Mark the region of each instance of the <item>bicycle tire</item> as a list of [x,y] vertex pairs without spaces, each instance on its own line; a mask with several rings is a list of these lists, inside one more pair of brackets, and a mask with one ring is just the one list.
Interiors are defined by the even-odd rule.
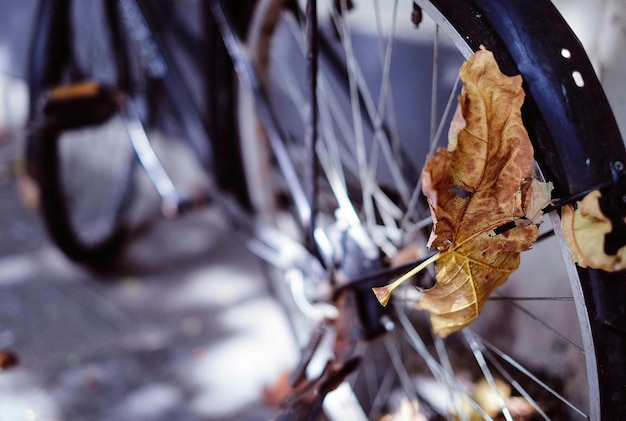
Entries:
[[[509,74],[521,73],[524,78],[527,100],[522,111],[525,124],[536,150],[536,158],[547,179],[555,183],[557,195],[563,197],[578,193],[611,180],[610,162],[623,162],[626,157],[623,143],[603,91],[580,44],[558,12],[549,2],[467,0],[452,2],[434,0],[417,2],[424,12],[435,16],[436,23],[452,31],[456,44],[468,54],[483,45],[493,51],[502,70]],[[623,417],[626,406],[623,388],[626,383],[624,351],[626,344],[624,309],[625,286],[623,273],[609,274],[597,270],[577,268],[578,288],[581,292],[577,305],[584,335],[590,386],[590,418],[595,419],[614,419]],[[277,189],[266,187],[276,183],[260,177],[274,164],[271,158],[258,162],[260,153],[252,152],[255,167],[247,167],[253,174],[247,180],[259,180],[248,189],[271,196]],[[251,37],[270,38],[278,20],[276,13],[284,2],[260,2],[259,13],[269,14]],[[265,90],[271,90],[265,81],[267,77],[263,68],[268,57],[264,51],[270,47],[266,40],[259,45],[253,40],[248,45],[257,55],[257,77]],[[272,214],[277,208],[264,197],[253,201],[262,213]],[[575,72],[582,77],[582,84],[574,76]],[[244,143],[242,149],[248,148],[250,143]]]

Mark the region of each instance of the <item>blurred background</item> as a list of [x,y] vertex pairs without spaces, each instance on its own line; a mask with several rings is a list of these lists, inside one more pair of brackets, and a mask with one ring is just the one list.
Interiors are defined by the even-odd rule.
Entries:
[[[221,211],[210,209],[190,214],[178,220],[161,222],[131,244],[125,252],[118,272],[98,277],[70,262],[51,245],[23,177],[23,154],[29,94],[24,80],[36,0],[0,0],[0,185],[0,349],[13,351],[20,363],[12,369],[0,370],[0,421],[37,420],[266,420],[272,412],[262,391],[297,360],[297,348],[290,335],[285,318],[269,292],[258,260],[247,251],[245,236],[234,231]],[[622,80],[626,67],[626,3],[621,0],[559,0],[555,2],[584,45],[604,85],[622,132],[626,135],[626,85]],[[186,154],[169,153],[172,167],[189,168]]]

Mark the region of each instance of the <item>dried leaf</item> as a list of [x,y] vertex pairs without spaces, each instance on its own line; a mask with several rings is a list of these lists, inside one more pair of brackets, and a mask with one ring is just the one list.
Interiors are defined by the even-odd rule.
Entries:
[[[430,312],[433,330],[442,337],[466,327],[476,318],[490,294],[507,280],[510,274],[517,269],[521,252],[530,248],[537,239],[542,210],[550,201],[551,185],[532,179],[533,149],[522,121],[520,108],[524,100],[521,76],[508,77],[500,72],[492,53],[482,48],[461,67],[460,76],[465,86],[459,98],[459,107],[450,126],[448,150],[441,149],[429,159],[423,171],[423,191],[428,200],[434,224],[429,243],[441,251],[387,286],[373,289],[379,301],[385,306],[393,290],[431,263],[436,262],[436,286],[426,291],[415,306]],[[496,235],[495,228],[511,225],[513,228]]]
[[[496,378],[495,383],[496,389],[493,388],[486,379],[482,379],[471,389],[471,397],[485,413],[491,417],[495,417],[501,413],[499,399],[508,400],[511,396],[511,388],[509,384],[501,380]],[[483,416],[478,413],[470,404],[467,400],[464,400],[466,414],[472,421],[483,420]]]
[[543,210],[550,202],[553,185],[551,182],[545,183],[533,178],[525,182],[520,190],[523,210],[525,214],[525,220],[517,221],[519,225],[527,225],[531,223],[538,225],[543,221]]
[[293,388],[289,382],[290,371],[284,371],[277,378],[274,383],[270,384],[264,386],[263,391],[263,395],[264,401],[268,404],[272,406],[278,406],[280,402],[284,400],[293,390]]
[[16,355],[16,354],[10,351],[5,349],[6,350],[0,350],[0,371],[15,367],[19,364],[19,360]]
[[[436,263],[437,283],[435,287],[426,291],[416,307],[429,311],[434,331],[443,337],[470,324],[478,315],[485,301],[495,288],[503,284],[518,266],[520,252],[530,248],[538,236],[538,228],[534,223],[549,200],[550,187],[532,178],[533,149],[522,121],[520,108],[524,100],[521,76],[507,77],[500,72],[492,53],[482,49],[467,61],[460,71],[461,78],[465,84],[458,103],[462,114],[456,116],[451,128],[448,150],[441,149],[428,161],[423,173],[423,191],[429,201],[434,225],[429,244],[442,252]],[[499,235],[493,235],[492,229],[514,221],[518,226]]]
[[608,234],[613,230],[613,225],[610,219],[601,210],[599,201],[602,194],[597,190],[590,193],[579,202],[576,210],[570,205],[564,207],[562,211],[561,223],[564,237],[567,243],[572,259],[582,267],[590,267],[611,272],[626,269],[626,246],[622,247],[613,255],[606,253],[604,245]]
[[381,421],[427,421],[427,418],[420,410],[419,402],[414,400],[410,400],[403,398],[401,402],[399,407],[394,413],[385,415],[379,419]]
[[[491,52],[480,50],[460,70],[461,78],[466,84],[458,102],[466,124],[460,131],[453,125],[448,151],[441,149],[429,160],[424,170],[423,190],[430,203],[435,225],[429,244],[443,250],[451,248],[452,244],[459,244],[477,232],[486,232],[509,221],[525,217],[525,212],[519,201],[521,186],[531,179],[532,171],[533,150],[522,122],[520,108],[524,100],[521,76],[507,77],[500,72]],[[535,189],[531,183],[525,194],[534,193]]]
[[486,299],[519,266],[519,253],[531,247],[538,235],[538,229],[534,224],[518,227],[499,235],[491,236],[488,232],[510,221],[519,221],[526,217],[525,204],[532,213],[531,219],[536,217],[535,213],[543,207],[536,196],[543,196],[536,182],[531,182],[533,150],[522,122],[520,108],[524,99],[521,76],[507,77],[500,72],[492,54],[484,49],[477,53],[461,68],[460,75],[465,84],[459,102],[464,125],[458,123],[461,117],[457,115],[451,130],[448,150],[439,150],[429,161],[424,170],[423,190],[428,199],[435,224],[429,243],[444,253],[437,262],[437,286],[425,292],[417,307],[430,312],[433,329],[440,335],[445,336],[466,326],[477,317]]

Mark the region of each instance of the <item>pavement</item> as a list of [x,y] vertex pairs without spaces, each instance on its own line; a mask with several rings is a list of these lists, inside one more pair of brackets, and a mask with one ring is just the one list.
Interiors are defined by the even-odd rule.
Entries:
[[14,367],[0,372],[0,421],[107,420],[258,420],[270,418],[273,411],[263,400],[263,389],[296,361],[295,349],[285,318],[269,291],[258,260],[246,250],[244,236],[230,230],[219,212],[207,210],[176,221],[164,223],[129,247],[120,269],[110,274],[98,276],[74,265],[49,244],[30,252],[0,258],[0,348],[13,353],[20,362]]
[[[159,220],[127,245],[118,263],[106,273],[95,273],[68,260],[50,241],[21,174],[25,136],[23,119],[27,93],[23,80],[0,73],[0,96],[9,106],[0,109],[0,165],[0,421],[169,420],[268,420],[276,410],[265,401],[263,389],[296,363],[297,353],[287,320],[271,293],[260,260],[248,251],[246,235],[234,229],[221,210],[208,208],[171,221]],[[156,139],[155,148],[167,148],[168,166],[178,168],[177,179],[193,183],[198,177],[197,166],[177,141],[169,145]],[[158,208],[153,192],[143,198],[142,205]],[[2,363],[8,355],[16,359],[17,364]]]

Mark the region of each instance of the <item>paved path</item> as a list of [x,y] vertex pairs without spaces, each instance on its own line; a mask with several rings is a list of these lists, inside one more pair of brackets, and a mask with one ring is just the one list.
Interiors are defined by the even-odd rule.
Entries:
[[219,213],[209,210],[174,222],[164,223],[129,249],[122,269],[104,277],[94,276],[70,263],[50,245],[30,253],[0,258],[0,347],[14,351],[21,362],[17,367],[0,372],[0,421],[65,420],[266,420],[273,411],[262,402],[262,388],[293,363],[296,357],[284,317],[269,294],[257,260],[245,249],[245,238],[231,231]]

